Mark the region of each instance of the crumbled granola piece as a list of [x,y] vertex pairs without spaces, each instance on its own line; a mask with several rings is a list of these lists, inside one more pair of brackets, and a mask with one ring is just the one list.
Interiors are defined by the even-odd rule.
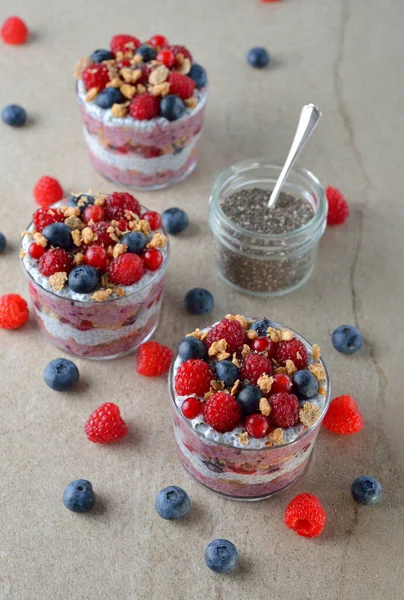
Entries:
[[261,413],[262,414],[267,417],[270,413],[271,411],[271,407],[267,399],[267,398],[264,397],[260,399],[259,404],[259,409]]
[[297,369],[293,361],[289,359],[287,359],[285,363],[285,366],[287,375],[292,376],[295,372],[296,374]]
[[79,246],[81,245],[82,241],[82,235],[80,230],[78,229],[76,229],[71,232],[71,234],[74,245]]
[[83,253],[78,253],[74,255],[73,261],[75,265],[80,265],[84,263],[85,259],[85,258]]
[[68,206],[63,210],[65,218],[72,217],[79,217],[81,214],[80,208],[77,206]]
[[74,230],[78,229],[78,230],[82,229],[86,226],[85,225],[82,220],[78,217],[74,216],[69,216],[71,217],[66,218],[64,222],[70,229]]
[[247,431],[240,433],[236,436],[240,444],[244,445],[248,445],[249,441],[249,437]]
[[193,109],[197,106],[198,102],[195,96],[192,96],[192,97],[185,99],[184,102],[187,107],[191,109]]
[[113,116],[117,118],[121,118],[125,117],[128,111],[128,107],[123,104],[114,103],[112,107],[112,112]]
[[[178,66],[176,70],[182,74],[187,75],[189,72],[191,68],[191,62],[189,58],[184,58],[182,63],[180,64],[178,64]],[[177,60],[178,60],[178,55],[176,56]]]
[[60,291],[64,286],[68,278],[67,273],[65,272],[57,272],[55,273],[49,277],[49,282],[54,292]]
[[316,363],[308,365],[308,369],[314,376],[317,380],[318,381],[323,381],[327,378],[326,377],[324,369],[320,363]]
[[120,287],[115,287],[117,288],[114,288],[115,293],[118,297],[122,297],[126,295],[126,293],[124,289]]
[[25,237],[26,236],[30,238],[32,238],[34,234],[33,232],[27,230],[23,230],[21,233],[21,238]]
[[168,238],[164,235],[159,232],[156,232],[151,240],[147,245],[148,248],[161,248],[165,246],[168,240]]
[[113,258],[117,258],[119,256],[123,254],[127,251],[128,246],[124,244],[117,243],[113,248],[113,255],[112,253]]
[[169,94],[170,88],[170,84],[166,80],[166,82],[151,86],[149,86],[149,93],[153,96],[161,96],[163,97]]
[[35,243],[44,248],[47,246],[48,241],[42,233],[36,232],[33,237],[35,242]]
[[275,329],[271,327],[270,326],[267,330],[267,334],[272,342],[277,343],[281,340],[279,332]]
[[246,355],[251,352],[251,348],[247,344],[243,344],[243,345],[242,349],[241,354],[244,359]]
[[152,86],[164,83],[166,81],[169,74],[169,70],[164,64],[160,65],[151,72],[148,79],[149,82]]
[[121,88],[122,85],[123,87],[123,83],[120,77],[114,77],[112,80],[107,83],[106,87],[109,88],[107,87]]
[[273,377],[268,376],[267,374],[262,374],[257,381],[257,384],[260,389],[264,394],[268,394],[270,392],[272,385],[273,381]]
[[182,65],[185,58],[184,54],[182,53],[178,53],[176,56],[176,61],[178,65]]
[[297,351],[296,356],[299,360],[302,360],[302,357],[299,351],[298,353]]
[[277,428],[271,432],[268,437],[270,442],[274,445],[279,445],[284,443],[284,433],[282,428]]
[[87,93],[85,97],[85,102],[89,102],[94,100],[98,94],[98,88],[96,87],[92,87]]
[[215,391],[220,391],[224,390],[225,386],[223,381],[212,380],[210,383],[211,388]]
[[135,54],[131,60],[131,62],[133,65],[137,65],[142,63],[143,61],[143,57],[139,54]]
[[87,56],[78,59],[75,69],[74,74],[75,79],[77,80],[81,79],[83,70],[92,63],[92,60]]
[[323,396],[326,396],[327,392],[327,388],[323,386],[320,386],[318,390],[318,393]]
[[137,87],[137,92],[140,94],[146,93],[147,89],[143,84],[138,84]]
[[313,344],[312,349],[312,355],[313,359],[315,362],[319,361],[321,354],[320,350],[320,346],[317,344]]
[[94,241],[95,237],[96,237],[94,232],[93,231],[90,227],[85,227],[82,231],[81,233],[83,242],[86,244],[88,244]]
[[253,340],[257,338],[258,337],[258,333],[257,331],[253,329],[249,329],[246,334],[248,339]]
[[250,321],[248,321],[244,315],[235,314],[237,315],[235,315],[229,314],[228,313],[225,317],[226,319],[231,320],[236,320],[242,325],[243,329],[248,329]]
[[238,378],[235,383],[234,383],[232,388],[231,389],[231,395],[235,396],[235,395],[237,392],[240,385],[240,381]]
[[128,99],[132,99],[135,95],[137,92],[136,87],[130,84],[126,83],[127,84],[123,84],[120,88],[120,90],[123,96]]
[[217,356],[219,354],[223,352],[226,352],[227,348],[227,342],[224,338],[220,340],[212,343],[209,349],[208,350],[208,355],[211,357]]
[[121,74],[126,83],[129,83],[134,84],[140,79],[142,75],[142,71],[139,69],[132,70],[132,69],[128,67],[123,67],[120,71]]
[[186,337],[195,337],[200,340],[202,341],[206,339],[208,335],[209,332],[208,331],[202,332],[198,327],[195,331],[187,334]]
[[294,338],[294,334],[289,330],[285,329],[280,329],[279,332],[280,337],[281,341],[289,341],[293,339]]
[[138,223],[139,230],[147,236],[151,233],[151,228],[150,224],[147,220],[141,219]]
[[210,389],[209,391],[204,394],[204,400],[207,400],[215,393],[214,390]]
[[216,357],[218,360],[219,361],[225,360],[230,357],[230,353],[229,353],[226,351],[222,352],[220,352]]
[[106,196],[102,193],[100,191],[97,195],[96,199],[95,197],[94,205],[98,206],[102,206],[104,205],[106,201]]
[[233,352],[232,362],[237,368],[241,368],[242,364],[241,363],[237,357],[236,351],[234,354]]
[[19,256],[22,260],[26,255],[26,251],[22,248],[21,247],[19,254]]
[[312,403],[306,401],[303,405],[299,412],[299,416],[300,420],[306,427],[310,427],[318,421],[321,416],[321,411],[319,407]]
[[287,374],[287,370],[286,367],[278,366],[280,367],[276,367],[273,372],[275,374]]
[[95,292],[94,293],[91,297],[93,299],[100,302],[106,300],[110,297],[113,292],[114,291],[110,288],[106,289],[101,289]]

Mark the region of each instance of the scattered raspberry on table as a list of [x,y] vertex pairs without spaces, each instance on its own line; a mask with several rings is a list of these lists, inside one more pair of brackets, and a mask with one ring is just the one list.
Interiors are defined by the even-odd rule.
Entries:
[[155,341],[148,341],[141,345],[138,350],[137,361],[137,365],[136,369],[139,374],[149,377],[154,377],[162,375],[168,372],[174,354],[171,349]]
[[13,45],[19,45],[24,44],[28,36],[28,29],[26,25],[22,19],[16,16],[12,16],[5,20],[0,30],[0,34],[3,40],[6,44]]
[[20,296],[16,294],[7,294],[0,297],[0,328],[11,330],[21,327],[29,318],[29,310],[26,301]]
[[37,203],[42,207],[47,208],[54,203],[58,202],[64,197],[63,190],[60,184],[55,178],[45,175],[39,179],[34,188],[33,193],[35,199]]
[[326,191],[326,195],[328,203],[327,225],[332,226],[339,225],[345,223],[348,218],[350,213],[349,206],[345,198],[341,192],[337,189],[332,187],[327,187]]
[[317,537],[323,530],[326,522],[326,513],[321,503],[317,497],[308,493],[303,493],[295,497],[287,506],[284,517],[284,522],[288,528],[293,529],[300,536],[311,538]]
[[331,401],[327,412],[322,423],[326,429],[336,434],[345,435],[356,433],[362,430],[364,425],[364,422],[358,406],[355,400],[351,397],[347,395],[343,395],[335,398]]
[[118,441],[127,435],[128,429],[126,424],[120,415],[120,409],[116,404],[108,402],[99,406],[89,417],[85,425],[85,432],[88,439],[95,443],[107,444],[114,443]]

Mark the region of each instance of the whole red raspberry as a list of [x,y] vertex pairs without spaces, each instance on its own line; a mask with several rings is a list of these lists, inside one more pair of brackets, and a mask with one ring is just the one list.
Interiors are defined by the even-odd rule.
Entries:
[[345,395],[333,399],[330,403],[328,410],[324,418],[323,423],[324,427],[331,432],[343,435],[352,434],[361,431],[364,425],[364,422],[356,401],[352,397]]
[[175,379],[175,389],[179,395],[186,395],[195,394],[198,396],[203,396],[210,388],[210,383],[214,378],[213,374],[207,363],[200,359],[190,359],[182,364],[177,371]]
[[115,245],[116,241],[112,239],[110,233],[107,231],[110,226],[107,222],[100,222],[96,223],[90,226],[92,230],[96,235],[96,239],[94,241],[94,245],[99,245],[105,248]]
[[250,353],[245,356],[240,372],[241,376],[244,380],[248,380],[252,385],[256,385],[258,380],[263,374],[270,375],[272,374],[272,363],[270,359],[263,355],[255,353]]
[[21,327],[29,318],[29,310],[26,302],[22,297],[17,294],[7,294],[0,297],[0,328],[11,330]]
[[170,94],[175,94],[184,100],[189,98],[193,95],[195,87],[195,82],[191,78],[176,71],[172,71],[169,75],[168,79],[170,86]]
[[103,206],[105,214],[107,220],[119,220],[125,218],[125,211],[128,210],[140,216],[141,212],[141,207],[139,201],[131,194],[127,192],[114,192],[108,196]]
[[59,248],[51,248],[50,250],[46,251],[40,259],[39,264],[39,269],[42,275],[49,277],[58,272],[64,272],[69,273],[73,266],[73,260],[70,254],[66,250]]
[[321,503],[317,497],[308,493],[304,493],[296,496],[288,505],[285,511],[284,518],[284,522],[288,528],[294,530],[298,535],[310,538],[318,536],[323,530],[326,522],[326,513]]
[[147,341],[139,347],[137,358],[137,365],[136,369],[139,374],[149,377],[153,377],[162,375],[168,372],[173,356],[173,351],[166,346],[162,345],[155,341]]
[[0,30],[0,34],[3,40],[6,44],[15,45],[19,45],[25,43],[28,36],[28,29],[23,20],[16,16],[12,16],[5,20]]
[[37,182],[34,188],[33,193],[35,199],[38,204],[43,207],[47,208],[54,203],[60,201],[63,197],[63,190],[59,182],[55,178],[45,175],[40,178]]
[[87,91],[92,88],[97,88],[98,92],[102,91],[110,80],[108,69],[106,65],[100,63],[98,64],[92,64],[88,66],[83,70],[82,74],[82,78],[85,88]]
[[293,394],[282,393],[278,393],[269,397],[269,402],[271,407],[271,411],[270,415],[271,421],[275,427],[279,427],[283,429],[287,429],[296,425],[299,419],[299,402],[297,397]]
[[99,406],[89,417],[85,425],[85,432],[88,439],[95,443],[108,444],[113,443],[118,441],[127,435],[128,429],[126,424],[120,415],[120,410],[118,406],[113,403],[108,402]]
[[231,320],[225,318],[211,328],[205,341],[205,344],[209,347],[214,342],[222,340],[220,339],[225,339],[227,343],[227,352],[232,353],[240,349],[245,342],[246,337],[244,328],[242,326],[237,320]]
[[64,222],[65,218],[63,212],[58,209],[52,209],[40,208],[33,214],[33,223],[36,231],[41,233],[46,226],[56,222]]
[[159,100],[158,98],[146,93],[144,93],[135,96],[132,100],[129,109],[130,114],[134,119],[141,120],[151,120],[159,115]]
[[217,392],[210,397],[205,404],[203,410],[204,421],[217,431],[223,433],[233,430],[239,423],[241,419],[242,413],[240,406],[236,400],[231,394],[224,392]]
[[142,259],[137,254],[127,253],[119,256],[111,261],[108,266],[108,277],[111,282],[117,285],[129,286],[135,283],[141,279],[144,273],[144,267]]
[[267,417],[260,413],[256,413],[247,417],[245,424],[246,432],[252,437],[257,438],[261,438],[265,437],[269,434],[270,430],[270,422]]
[[294,339],[287,341],[282,341],[277,344],[276,351],[276,359],[281,365],[285,365],[287,360],[292,360],[298,370],[304,369],[306,367],[308,360],[308,353],[306,348],[304,344],[298,339],[294,338]]
[[189,50],[184,46],[180,45],[173,45],[169,46],[169,48],[174,55],[176,56],[181,53],[184,57],[184,58],[188,58],[191,62],[192,64],[193,59],[191,54]]
[[333,226],[345,223],[350,213],[349,206],[345,198],[341,192],[337,189],[329,186],[326,190],[326,194],[328,205],[327,225]]
[[110,44],[110,48],[112,52],[116,53],[119,51],[124,52],[130,50],[134,51],[141,46],[141,42],[135,37],[127,34],[117,34],[112,37]]

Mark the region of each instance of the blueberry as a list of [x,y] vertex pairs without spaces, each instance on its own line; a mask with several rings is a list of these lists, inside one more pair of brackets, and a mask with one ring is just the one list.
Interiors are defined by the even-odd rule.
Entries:
[[205,70],[201,65],[194,63],[191,67],[190,72],[189,70],[188,77],[190,77],[195,83],[197,88],[202,88],[206,85],[207,81],[207,75]]
[[20,127],[24,125],[26,121],[27,117],[25,109],[18,105],[12,104],[4,107],[1,114],[2,116],[2,120],[8,125],[14,127]]
[[99,93],[96,97],[94,102],[98,106],[103,109],[109,109],[115,104],[123,103],[125,100],[125,98],[118,88],[109,87],[111,88],[106,88]]
[[148,62],[153,60],[156,58],[157,54],[157,50],[151,46],[147,45],[142,45],[136,50],[136,54],[141,56],[144,62]]
[[99,284],[100,278],[99,272],[93,267],[89,265],[80,265],[71,271],[68,278],[68,284],[71,290],[78,293],[86,294],[95,291]]
[[258,68],[263,68],[267,66],[270,62],[270,57],[268,52],[265,48],[261,47],[254,47],[248,51],[247,56],[247,60],[249,64],[253,67]]
[[4,251],[6,248],[7,244],[6,237],[0,231],[0,253],[4,252]]
[[163,225],[168,234],[177,234],[182,232],[188,227],[189,223],[189,219],[186,213],[182,209],[178,208],[171,208],[164,211],[161,216]]
[[316,396],[318,392],[318,383],[316,379],[312,373],[308,369],[304,369],[296,372],[292,377],[293,389],[293,393],[301,400],[306,400],[312,398]]
[[370,506],[376,504],[380,500],[382,493],[382,487],[378,480],[370,476],[360,476],[352,483],[351,490],[352,496],[355,501],[356,502],[362,505]]
[[215,368],[217,377],[221,381],[223,381],[226,387],[232,387],[234,384],[240,377],[239,369],[233,364],[231,360],[221,360],[223,361],[218,361]]
[[90,205],[94,205],[95,200],[94,197],[88,194],[80,194],[76,196],[70,196],[67,201],[67,205],[72,207],[76,207],[80,208],[81,213],[83,213],[86,207]]
[[244,415],[248,415],[257,412],[259,408],[259,402],[263,395],[259,388],[257,386],[249,385],[245,385],[237,395],[237,400],[241,407]]
[[332,334],[332,343],[335,349],[340,352],[346,354],[352,354],[358,351],[362,347],[363,343],[363,337],[361,333],[358,329],[353,326],[347,325],[342,325],[337,327]]
[[71,511],[79,513],[84,513],[90,511],[95,504],[95,496],[92,485],[89,481],[82,479],[78,479],[68,484],[64,490],[63,499],[64,506]]
[[184,298],[184,306],[191,314],[200,315],[208,313],[212,311],[214,303],[213,297],[211,293],[205,289],[201,288],[193,288],[187,292]]
[[158,514],[163,518],[169,520],[174,520],[179,519],[187,515],[190,509],[190,499],[187,493],[182,488],[175,486],[170,486],[161,490],[157,495],[155,503],[155,507]]
[[206,548],[204,557],[206,565],[212,570],[218,573],[228,573],[232,571],[237,567],[238,561],[238,552],[234,544],[227,540],[223,539],[216,539],[209,543]]
[[183,115],[185,111],[185,105],[181,98],[174,94],[170,94],[161,99],[160,105],[160,112],[161,116],[166,118],[169,121],[174,121],[180,119]]
[[192,336],[186,336],[179,344],[178,349],[178,353],[180,357],[184,362],[190,359],[197,359],[208,360],[208,351],[206,345],[200,340]]
[[66,391],[74,387],[77,383],[79,379],[79,372],[77,366],[72,361],[62,358],[57,358],[48,363],[44,371],[44,379],[46,384],[53,390],[61,392]]
[[125,235],[121,238],[121,244],[127,245],[128,247],[127,251],[131,253],[140,254],[145,248],[147,243],[147,239],[146,235],[141,232],[132,232]]
[[267,329],[270,327],[275,328],[275,324],[271,321],[265,318],[253,322],[250,326],[250,328],[255,330],[257,331],[259,336],[265,337],[267,334]]
[[43,236],[47,239],[51,246],[58,247],[68,250],[72,247],[72,241],[71,230],[66,224],[57,222],[46,226],[43,230]]
[[90,59],[91,59],[93,63],[100,63],[106,60],[111,60],[115,58],[114,54],[110,51],[106,49],[97,49],[90,55]]

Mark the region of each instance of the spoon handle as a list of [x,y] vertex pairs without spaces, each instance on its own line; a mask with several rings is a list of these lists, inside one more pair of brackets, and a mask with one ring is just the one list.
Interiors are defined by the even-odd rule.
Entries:
[[300,116],[296,132],[287,158],[283,168],[271,194],[268,204],[269,209],[273,208],[277,200],[282,187],[290,172],[296,160],[300,154],[305,144],[315,129],[321,117],[321,113],[318,107],[312,103],[307,105],[303,106]]

